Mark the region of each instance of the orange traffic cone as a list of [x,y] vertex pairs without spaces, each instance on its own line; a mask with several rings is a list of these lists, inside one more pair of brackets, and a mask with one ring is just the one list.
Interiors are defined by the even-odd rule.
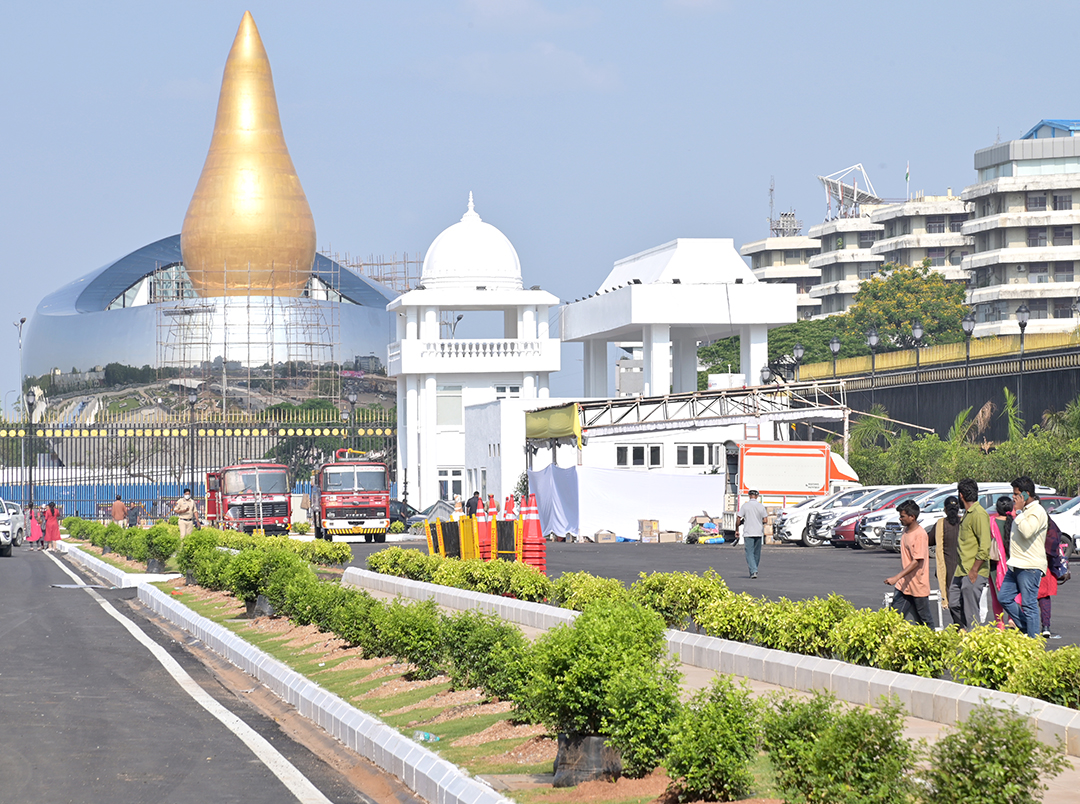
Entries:
[[491,524],[488,519],[482,503],[477,506],[475,517],[478,539],[478,544],[480,556],[486,560],[490,559],[492,538],[491,529]]
[[524,518],[522,540],[522,557],[524,562],[546,574],[546,543],[543,537],[535,494],[530,494],[527,503],[523,505]]
[[514,509],[514,498],[512,495],[507,497],[504,505],[503,518],[507,521],[512,521],[516,519],[516,515]]

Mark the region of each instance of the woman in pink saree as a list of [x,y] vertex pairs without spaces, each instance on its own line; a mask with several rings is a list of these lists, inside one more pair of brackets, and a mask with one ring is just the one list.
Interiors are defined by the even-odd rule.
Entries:
[[994,621],[998,628],[1004,630],[1005,626],[1005,611],[998,600],[997,593],[1007,571],[1006,562],[1009,556],[1009,550],[1012,520],[1013,502],[1011,498],[1003,495],[996,500],[996,514],[990,517],[991,541],[990,556],[990,596],[994,617]]

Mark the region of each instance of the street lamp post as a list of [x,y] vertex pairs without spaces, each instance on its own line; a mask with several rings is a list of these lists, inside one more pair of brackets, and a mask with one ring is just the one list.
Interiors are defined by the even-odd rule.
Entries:
[[35,427],[33,419],[33,414],[36,402],[36,395],[33,390],[29,390],[25,396],[28,407],[24,415],[28,415],[28,428],[30,439],[30,459],[28,464],[24,464],[28,467],[28,493],[23,496],[28,499],[31,510],[33,510],[34,500],[33,472],[34,452],[34,431]]
[[1026,304],[1022,303],[1016,310],[1016,319],[1020,328],[1020,351],[1019,370],[1017,388],[1017,398],[1018,418],[1022,419],[1023,404],[1022,389],[1024,366],[1025,336],[1026,327],[1030,318],[1030,312]]
[[919,383],[920,361],[920,347],[924,332],[921,321],[917,320],[912,325],[912,334],[915,340],[916,371],[915,376],[916,404],[916,423],[921,424],[921,416],[920,393]]
[[838,336],[834,335],[828,345],[832,355],[833,378],[836,379],[836,362],[838,353],[841,348],[841,342]]
[[355,448],[355,433],[356,429],[355,410],[355,405],[358,397],[355,392],[350,392],[346,398],[350,405],[350,418],[352,429],[350,430],[349,443],[350,448]]
[[760,374],[761,380],[761,385],[768,385],[772,380],[774,375],[772,369],[766,364],[761,370]]
[[451,339],[454,339],[456,336],[456,328],[463,318],[463,314],[458,314],[455,320],[451,325]]
[[879,336],[876,327],[871,327],[866,334],[866,342],[871,351],[872,363],[871,386],[871,407],[875,406],[876,378],[876,348],[879,343]]
[[965,384],[965,407],[971,407],[970,398],[970,362],[971,340],[976,323],[974,313],[970,312],[962,318],[961,324],[966,338]]
[[799,382],[799,371],[802,359],[805,353],[805,349],[802,344],[797,342],[793,348],[793,355],[795,359],[795,381]]
[[193,389],[188,392],[187,400],[189,405],[189,452],[192,494],[194,497],[197,478],[195,463],[195,408],[198,398],[196,390]]

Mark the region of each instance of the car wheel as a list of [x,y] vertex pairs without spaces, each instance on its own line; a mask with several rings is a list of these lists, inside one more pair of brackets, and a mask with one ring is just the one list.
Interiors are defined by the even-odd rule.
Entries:
[[876,543],[869,540],[860,534],[856,536],[856,544],[859,549],[874,550],[880,547],[880,543]]
[[22,530],[18,530],[14,539],[14,545],[21,547],[24,542],[24,533]]
[[822,547],[828,544],[831,544],[830,540],[820,538],[811,532],[809,527],[803,530],[802,540],[803,546],[815,548]]
[[4,547],[0,547],[0,557],[11,557],[12,553],[12,547],[10,544]]

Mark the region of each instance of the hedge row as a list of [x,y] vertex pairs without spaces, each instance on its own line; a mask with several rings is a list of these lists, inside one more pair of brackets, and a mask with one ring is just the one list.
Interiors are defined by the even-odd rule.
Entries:
[[[382,603],[365,592],[317,579],[311,567],[286,551],[246,550],[234,555],[220,551],[205,533],[186,538],[178,558],[184,569],[210,588],[227,589],[246,602],[261,594],[298,624],[312,623],[362,649],[365,657],[391,656],[415,665],[415,678],[447,672],[455,689],[479,687],[489,696],[514,700],[519,718],[559,732],[600,734],[621,753],[625,774],[640,777],[663,765],[672,778],[671,789],[677,800],[733,800],[751,795],[754,782],[752,766],[760,749],[767,750],[785,796],[813,802],[879,802],[1012,801],[1003,786],[1021,782],[1024,793],[1037,798],[1045,780],[1061,770],[1061,754],[1040,744],[1021,716],[981,709],[933,749],[931,770],[916,771],[923,757],[920,747],[903,736],[903,713],[895,703],[880,710],[841,707],[823,694],[809,701],[791,698],[754,701],[749,690],[721,677],[686,703],[680,703],[680,673],[666,650],[663,617],[625,596],[589,602],[575,622],[552,629],[530,645],[517,627],[473,610],[444,616],[432,601]],[[955,795],[976,771],[979,797]],[[1008,737],[1009,751],[985,753],[984,745]]]
[[[105,546],[133,560],[145,562],[149,558],[157,558],[164,563],[179,549],[179,528],[174,524],[159,522],[147,530],[136,528],[122,528],[114,522],[107,525],[74,517],[63,519],[63,525],[71,537],[90,540],[96,546]],[[319,540],[304,541],[275,537],[260,537],[237,532],[205,527],[195,532],[212,535],[217,546],[238,550],[251,549],[279,549],[294,553],[307,562],[330,566],[347,564],[352,560],[350,545]],[[176,538],[165,538],[166,533]]]
[[539,573],[526,591],[497,581],[515,565],[508,562],[461,561],[426,555],[418,551],[392,547],[369,556],[368,566],[372,571],[484,592],[499,594],[581,610],[598,599],[632,601],[657,613],[669,628],[698,627],[709,635],[799,654],[834,658],[856,664],[929,677],[939,677],[946,673],[960,683],[1031,696],[1080,710],[1080,646],[1067,646],[1048,652],[1043,638],[1032,639],[1013,629],[1000,630],[991,624],[964,632],[951,625],[942,632],[909,623],[893,610],[858,609],[838,594],[794,602],[785,598],[775,601],[732,591],[713,569],[701,575],[688,572],[645,573],[628,589],[615,579],[597,577],[585,572],[566,573],[553,583]]

